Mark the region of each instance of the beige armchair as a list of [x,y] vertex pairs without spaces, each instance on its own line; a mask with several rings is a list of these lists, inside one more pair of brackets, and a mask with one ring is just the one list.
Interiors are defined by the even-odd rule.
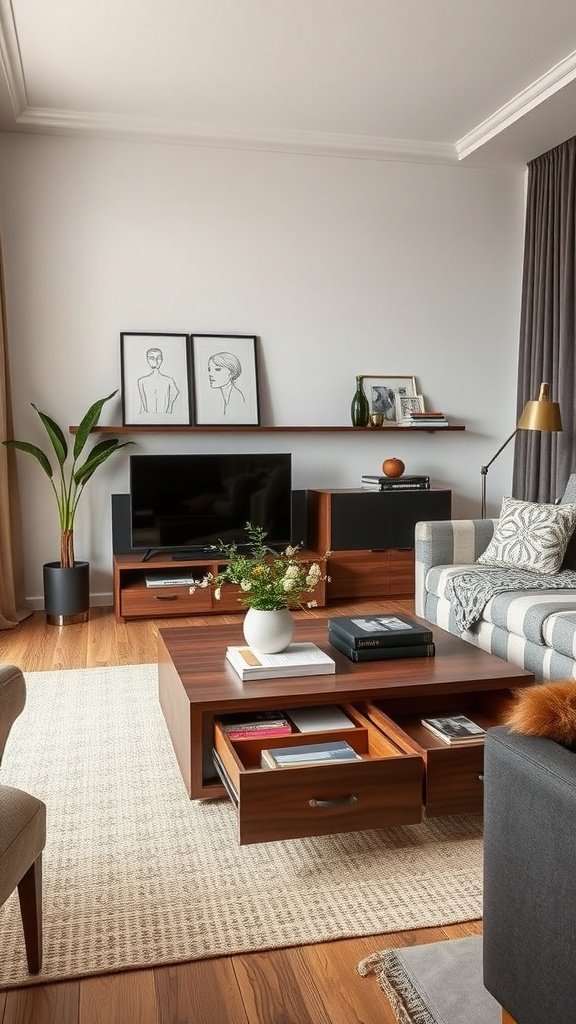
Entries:
[[[18,890],[29,973],[38,973],[42,963],[42,854],[46,838],[46,806],[41,800],[16,788],[0,784],[0,907],[17,886]],[[25,682],[21,670],[12,665],[0,664],[0,763],[12,724],[24,707],[26,698]]]

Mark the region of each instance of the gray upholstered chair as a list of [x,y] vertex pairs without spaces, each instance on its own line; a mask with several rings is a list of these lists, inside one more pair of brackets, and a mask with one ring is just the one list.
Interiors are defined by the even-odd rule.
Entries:
[[502,1018],[522,1024],[567,1024],[576,1020],[576,840],[574,826],[576,818],[576,752],[545,738],[515,734],[503,726],[488,730],[485,747],[484,886],[484,984],[509,1015]]
[[[27,793],[9,786],[0,785],[0,907],[18,886],[18,890],[27,960],[30,973],[38,973],[42,963],[42,854],[46,837],[46,806],[42,801]],[[24,707],[26,698],[25,682],[21,670],[12,665],[0,664],[0,762],[11,726]]]

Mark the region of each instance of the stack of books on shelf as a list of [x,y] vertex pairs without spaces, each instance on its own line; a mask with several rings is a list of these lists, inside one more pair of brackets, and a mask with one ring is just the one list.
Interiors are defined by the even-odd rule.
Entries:
[[441,740],[450,746],[476,744],[483,743],[485,736],[485,730],[476,723],[463,714],[455,714],[450,716],[421,719],[421,724]]
[[404,658],[429,657],[435,655],[435,648],[432,631],[409,617],[387,614],[377,616],[335,617],[328,619],[328,635],[330,643],[352,661],[359,662],[373,660],[383,660]]
[[403,426],[418,427],[438,427],[449,426],[449,421],[443,412],[411,412],[404,418],[400,421],[399,425]]
[[333,764],[362,760],[361,756],[345,741],[333,741],[325,743],[295,745],[287,747],[271,749],[263,749],[261,753],[261,765],[265,768],[283,768]]
[[401,477],[394,478],[383,476],[364,474],[361,478],[361,484],[363,488],[385,491],[413,490],[430,488],[430,478],[426,475],[405,475]]
[[335,663],[333,659],[313,643],[291,643],[286,650],[276,654],[264,654],[256,652],[247,646],[228,646],[226,654],[226,658],[230,663],[242,680],[303,676],[335,673]]
[[275,736],[290,735],[293,731],[293,726],[283,711],[262,711],[228,714],[218,720],[221,729],[231,740],[240,739],[260,739]]

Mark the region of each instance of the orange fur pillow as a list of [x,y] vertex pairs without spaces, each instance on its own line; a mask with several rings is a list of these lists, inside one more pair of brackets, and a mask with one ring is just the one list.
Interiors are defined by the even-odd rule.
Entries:
[[514,732],[549,738],[566,746],[576,745],[576,681],[561,681],[542,684],[517,691],[514,705],[505,722]]

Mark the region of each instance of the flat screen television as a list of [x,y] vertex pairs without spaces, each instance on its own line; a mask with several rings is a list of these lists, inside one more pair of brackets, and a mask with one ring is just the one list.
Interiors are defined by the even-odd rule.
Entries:
[[246,542],[246,522],[261,526],[267,533],[266,543],[275,551],[289,545],[291,538],[291,500],[292,496],[291,453],[236,454],[134,455],[130,457],[130,503],[131,541],[133,550],[166,551],[183,558],[201,556],[220,540],[240,545]]

